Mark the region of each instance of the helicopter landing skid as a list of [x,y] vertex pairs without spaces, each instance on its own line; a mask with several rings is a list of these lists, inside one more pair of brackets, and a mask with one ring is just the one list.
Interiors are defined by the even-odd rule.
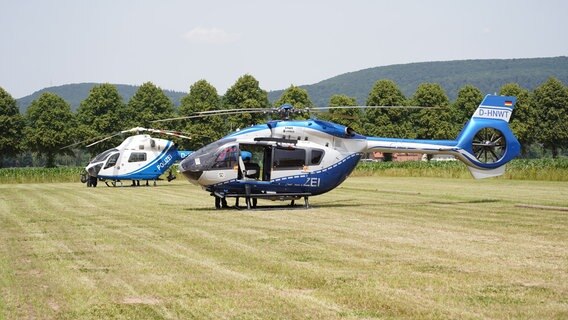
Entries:
[[233,194],[223,194],[225,195],[215,194],[218,196],[224,198],[236,198],[236,203],[235,207],[240,210],[239,203],[239,198],[244,198],[247,205],[246,209],[256,208],[256,199],[260,199],[275,200],[284,201],[289,200],[291,201],[290,205],[286,206],[280,206],[280,208],[287,208],[295,206],[295,201],[303,197],[304,199],[304,204],[303,209],[310,209],[309,200],[309,196],[313,195],[310,193],[288,193],[268,194],[262,193],[258,194],[244,193],[235,193]]
[[304,205],[286,204],[279,205],[275,204],[277,205],[265,205],[248,208],[243,206],[234,206],[229,208],[235,209],[239,211],[269,211],[290,210],[307,210],[311,209],[311,207],[307,207],[307,209]]
[[119,184],[120,182],[120,187],[122,187],[123,186],[122,181],[118,180],[114,180],[110,181],[110,183],[109,185],[109,181],[105,180],[104,181],[107,187],[116,187],[118,182]]

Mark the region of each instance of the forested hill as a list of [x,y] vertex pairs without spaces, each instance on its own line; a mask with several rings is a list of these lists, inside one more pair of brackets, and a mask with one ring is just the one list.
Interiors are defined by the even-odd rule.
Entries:
[[[82,83],[78,84],[70,84],[45,88],[41,90],[37,91],[30,95],[17,99],[18,104],[21,113],[25,113],[32,101],[40,97],[42,93],[47,92],[55,93],[63,98],[66,102],[70,104],[73,111],[76,111],[82,101],[88,97],[90,90],[99,83]],[[140,87],[138,86],[119,84],[115,84],[116,87],[123,99],[123,102],[127,103]],[[179,106],[181,99],[186,93],[167,90],[163,90],[164,94],[170,98],[174,105]]]
[[[517,59],[470,60],[412,63],[371,68],[339,75],[312,85],[300,85],[306,89],[313,103],[318,106],[324,106],[328,104],[330,96],[337,94],[343,94],[357,98],[358,104],[365,104],[369,93],[374,83],[381,79],[389,79],[395,81],[406,96],[411,98],[419,84],[426,82],[440,83],[451,100],[455,99],[460,88],[468,83],[480,89],[484,94],[498,92],[501,86],[507,83],[514,82],[527,89],[533,89],[553,75],[564,83],[568,85],[568,57],[555,57],[553,58],[539,58]],[[269,98],[272,103],[282,94],[283,90],[269,92]]]
[[[555,57],[553,58],[543,58],[484,60],[468,60],[414,63],[371,68],[339,75],[315,84],[299,86],[306,89],[313,103],[317,106],[323,106],[327,105],[331,96],[335,94],[343,94],[357,98],[358,104],[365,104],[369,93],[374,83],[381,79],[390,79],[396,82],[406,96],[411,97],[420,83],[433,82],[441,84],[451,100],[455,99],[460,88],[468,83],[480,89],[485,94],[498,92],[501,86],[507,83],[514,82],[527,89],[532,90],[553,75],[564,83],[568,85],[568,57]],[[88,95],[91,89],[97,83],[81,83],[45,88],[30,95],[17,100],[21,112],[24,113],[33,100],[37,98],[44,92],[51,92],[60,96],[70,104],[73,112]],[[126,104],[138,89],[139,86],[117,84],[116,86]],[[181,98],[187,93],[165,90],[165,94],[171,99],[175,106],[179,106]],[[279,98],[285,88],[269,92],[269,99],[272,103]]]

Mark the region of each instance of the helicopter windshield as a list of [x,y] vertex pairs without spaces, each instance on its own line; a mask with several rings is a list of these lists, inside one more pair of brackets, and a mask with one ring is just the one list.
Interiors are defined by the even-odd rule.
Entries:
[[107,157],[112,153],[118,151],[118,150],[114,148],[105,151],[95,157],[91,162],[98,162],[106,160]]
[[116,153],[109,157],[109,158],[105,166],[104,165],[104,169],[111,168],[109,167],[114,167],[116,165],[118,158],[120,154],[121,153]]
[[216,153],[215,160],[214,164],[213,164],[212,168],[220,168],[218,169],[232,168],[237,165],[238,149],[236,145],[232,145],[221,149],[220,151]]
[[236,145],[230,145],[224,148],[221,148],[227,144],[235,141],[237,139],[224,139],[210,144],[192,153],[183,160],[180,167],[184,170],[202,170],[207,167],[224,168],[231,168],[236,164],[238,149]]

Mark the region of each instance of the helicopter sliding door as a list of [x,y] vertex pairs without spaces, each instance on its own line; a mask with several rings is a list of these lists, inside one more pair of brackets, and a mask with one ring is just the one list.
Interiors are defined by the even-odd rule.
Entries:
[[307,150],[302,148],[282,147],[277,146],[273,148],[272,159],[272,170],[271,179],[279,178],[292,175],[296,175],[301,172],[305,170],[306,166],[306,158]]
[[260,144],[239,144],[240,157],[243,161],[239,166],[238,175],[238,179],[265,181],[271,181],[275,179],[309,173],[310,169],[320,168],[320,165],[325,153],[323,150],[309,147],[288,146],[284,146]]

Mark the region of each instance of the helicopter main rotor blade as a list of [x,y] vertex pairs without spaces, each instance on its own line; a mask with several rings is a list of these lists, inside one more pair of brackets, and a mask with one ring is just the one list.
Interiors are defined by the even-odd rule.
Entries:
[[232,111],[241,113],[244,112],[255,112],[272,111],[272,108],[236,108],[232,109],[225,109],[211,110],[198,112],[195,114],[211,114],[227,112],[232,112]]
[[191,137],[188,136],[184,133],[175,131],[158,129],[153,129],[149,128],[151,129],[147,129],[147,131],[157,133],[173,136],[186,139],[191,140]]
[[126,133],[147,131],[147,129],[145,128],[140,127],[137,127],[126,130],[123,130],[105,137],[86,146],[87,148],[93,146],[97,144],[105,141],[119,135]]
[[150,121],[153,123],[180,120],[202,118],[212,116],[239,115],[237,114],[250,113],[280,114],[286,120],[291,114],[295,114],[317,112],[323,112],[328,111],[331,109],[379,109],[377,108],[386,109],[438,109],[441,107],[410,106],[334,106],[332,107],[309,107],[298,109],[292,107],[288,109],[278,108],[245,108],[227,109],[211,110],[198,112],[185,116],[156,120]]
[[311,111],[326,111],[332,109],[437,109],[440,107],[436,107],[414,106],[333,106],[331,107],[320,107],[306,108],[306,110]]
[[141,127],[137,127],[130,129],[122,131],[121,132],[121,133],[134,132],[138,133],[143,132],[149,132],[163,134],[182,138],[187,139],[192,139],[188,135],[182,132],[175,131],[171,130],[160,129],[146,128]]
[[253,109],[236,109],[216,110],[200,112],[191,115],[179,117],[163,119],[151,121],[152,123],[161,122],[190,119],[201,118],[213,116],[231,115],[235,115],[247,113],[274,113],[273,109],[259,108]]
[[96,142],[92,143],[92,145],[106,140],[110,138],[123,133],[125,131],[122,131],[118,132],[111,134],[111,136],[106,135],[90,138],[84,140],[65,146],[59,149],[64,149],[73,147],[87,142],[90,141],[98,139],[103,139]]
[[117,133],[106,137],[90,144],[86,146],[87,148],[95,145],[102,142],[124,133],[123,131]]
[[119,131],[109,135],[104,136],[100,136],[92,138],[86,139],[82,141],[71,144],[61,148],[62,149],[70,148],[93,140],[98,139],[98,140],[85,146],[88,148],[105,141],[122,134],[128,133],[132,133],[149,132],[158,133],[181,138],[186,139],[192,139],[186,133],[175,131],[170,130],[156,129],[139,127],[135,127],[130,129]]

